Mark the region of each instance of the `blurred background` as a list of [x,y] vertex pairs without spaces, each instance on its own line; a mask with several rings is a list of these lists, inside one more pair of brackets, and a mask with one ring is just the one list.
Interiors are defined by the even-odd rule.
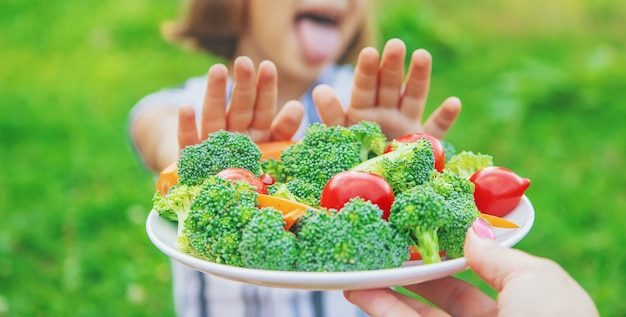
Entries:
[[[173,316],[168,258],[152,246],[145,233],[145,219],[150,209],[154,177],[139,165],[128,145],[126,129],[128,111],[140,97],[164,87],[176,86],[188,77],[205,74],[213,59],[166,44],[159,35],[160,22],[177,17],[178,1],[25,1],[7,0],[0,11],[0,316],[161,316]],[[626,144],[622,126],[626,113],[626,44],[624,30],[626,2],[609,0],[557,0],[546,2],[513,0],[439,1],[392,0],[379,5],[377,16],[383,38],[399,37],[406,41],[410,49],[427,48],[435,58],[429,112],[447,96],[458,95],[465,105],[461,118],[446,139],[462,149],[492,154],[497,165],[508,167],[533,181],[527,193],[536,210],[536,227],[515,247],[557,261],[588,290],[604,316],[626,316],[625,287],[626,174],[624,167]],[[458,274],[493,294],[471,271]]]

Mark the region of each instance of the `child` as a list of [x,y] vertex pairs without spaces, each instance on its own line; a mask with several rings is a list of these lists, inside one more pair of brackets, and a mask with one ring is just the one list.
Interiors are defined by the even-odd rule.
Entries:
[[[144,97],[132,110],[130,116],[130,135],[138,154],[147,167],[156,173],[177,159],[181,147],[199,142],[211,132],[221,129],[244,132],[258,142],[301,138],[308,124],[321,121],[329,125],[348,125],[361,120],[377,121],[389,138],[412,132],[427,132],[442,139],[460,112],[460,101],[453,97],[447,99],[422,126],[421,121],[429,86],[431,59],[427,51],[419,50],[412,54],[406,82],[404,76],[405,45],[397,39],[387,42],[381,56],[370,46],[372,33],[367,17],[369,3],[365,0],[280,0],[246,1],[191,0],[184,19],[166,29],[166,34],[172,39],[226,58],[229,67],[219,64],[212,66],[207,76],[191,78],[180,88],[163,90]],[[173,273],[176,310],[179,316],[223,315],[228,316],[360,316],[362,312],[344,299],[340,291],[314,292],[259,287],[234,282],[197,272],[173,262]],[[356,66],[340,65],[351,61],[358,52]]]

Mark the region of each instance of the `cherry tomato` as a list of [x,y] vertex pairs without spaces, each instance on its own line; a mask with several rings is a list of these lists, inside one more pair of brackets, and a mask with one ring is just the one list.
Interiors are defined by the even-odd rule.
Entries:
[[260,175],[260,179],[266,186],[272,185],[276,182],[274,178],[270,174],[264,173]]
[[[409,245],[409,261],[422,260],[421,254],[418,252],[412,244],[410,247]],[[440,257],[444,257],[446,256],[446,252],[442,250],[439,251],[439,255]]]
[[394,200],[393,190],[387,181],[382,177],[376,174],[360,171],[343,171],[333,176],[327,183],[322,191],[320,199],[320,206],[340,210],[351,198],[358,197],[367,200],[379,206],[383,212],[382,218],[387,220],[390,214],[391,206]]
[[490,166],[477,171],[469,178],[475,185],[474,198],[479,211],[488,214],[503,217],[515,209],[530,184],[530,180],[526,178],[521,177],[511,170],[502,167],[494,166]]
[[260,180],[262,179],[257,178],[252,172],[242,168],[227,168],[217,173],[216,175],[221,177],[224,179],[233,181],[238,180],[244,180],[248,182],[251,186],[255,187],[257,192],[261,194],[267,194],[268,192],[266,186],[267,185]]
[[[432,146],[435,160],[434,166],[437,171],[442,172],[445,166],[445,154],[443,145],[440,140],[435,137],[434,136],[422,133],[414,133],[401,136],[395,139],[395,141],[403,143],[412,143],[417,141],[423,138],[430,142]],[[383,153],[389,152],[393,150],[392,144],[389,144]]]

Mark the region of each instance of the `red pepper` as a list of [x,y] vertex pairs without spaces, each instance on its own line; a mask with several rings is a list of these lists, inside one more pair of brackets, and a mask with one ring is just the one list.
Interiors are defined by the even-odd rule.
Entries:
[[530,184],[530,180],[526,178],[521,177],[511,170],[502,167],[494,166],[490,166],[477,171],[469,178],[475,185],[474,198],[477,206],[480,212],[501,217],[506,215],[516,208],[525,192]]

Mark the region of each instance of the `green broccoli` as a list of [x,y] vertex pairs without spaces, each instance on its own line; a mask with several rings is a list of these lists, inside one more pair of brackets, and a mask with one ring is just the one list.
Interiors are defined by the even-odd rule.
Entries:
[[463,177],[448,169],[444,169],[443,174],[435,170],[431,173],[430,178],[426,184],[434,188],[436,192],[444,197],[447,201],[451,202],[462,201],[462,202],[469,201],[473,203],[474,198],[473,196],[475,185],[468,179]]
[[436,263],[441,262],[439,253],[440,247],[439,248],[438,230],[448,224],[452,218],[452,211],[444,196],[440,195],[428,184],[413,187],[396,196],[391,208],[391,214],[389,218],[389,222],[407,237],[411,240],[416,249],[421,255],[424,264]]
[[294,234],[284,229],[285,223],[283,219],[282,213],[273,208],[267,207],[257,211],[252,219],[243,230],[242,234],[242,238],[239,248],[243,263],[247,267],[260,269],[289,271],[294,269],[296,260],[298,255],[296,244],[296,239]]
[[382,154],[387,146],[387,137],[383,133],[380,126],[376,123],[368,121],[361,121],[349,127],[349,130],[353,132],[357,141],[361,144],[360,151],[360,160],[365,161],[371,158]]
[[295,195],[305,200],[318,201],[324,187],[330,178],[337,173],[344,171],[361,162],[361,155],[369,156],[370,152],[376,153],[380,151],[380,136],[384,137],[383,133],[377,134],[380,130],[376,124],[363,121],[348,128],[340,126],[327,126],[321,123],[314,123],[309,126],[302,140],[287,147],[281,154],[280,159],[285,182],[289,183],[297,179],[302,184],[291,187],[290,191]]
[[434,172],[432,180],[428,183],[434,190],[445,198],[449,205],[452,212],[452,219],[438,231],[440,249],[444,250],[449,258],[457,258],[463,256],[463,249],[466,233],[468,229],[476,218],[480,217],[480,213],[474,201],[473,193],[474,191],[474,185],[471,181],[445,169],[443,173]]
[[248,136],[240,133],[221,130],[210,134],[206,140],[199,144],[185,147],[182,151],[177,165],[178,167],[179,183],[189,185],[199,185],[209,176],[213,175],[227,168],[237,167],[246,169],[252,172],[258,177],[261,172],[261,167],[260,160],[262,153],[256,144]]
[[360,161],[360,147],[357,143],[354,134],[350,132],[347,128],[339,126],[327,126],[321,123],[314,123],[309,126],[302,140],[286,148],[281,154],[281,159],[283,166],[283,171],[288,181],[294,178],[303,178],[316,183],[320,183],[324,184],[330,177],[336,173],[347,169]]
[[294,201],[316,208],[319,207],[320,201],[319,195],[317,193],[322,191],[314,184],[310,183],[303,179],[298,178],[286,183],[282,182],[278,182],[267,187],[268,192],[270,195]]
[[440,140],[444,150],[444,154],[446,163],[453,157],[457,154],[456,147],[451,142],[444,140]]
[[449,170],[464,178],[468,179],[478,170],[489,166],[493,166],[493,159],[491,155],[483,154],[477,154],[470,151],[462,151],[455,155],[448,160],[446,164],[445,169]]
[[200,189],[191,205],[189,213],[184,223],[182,245],[181,250],[208,261],[236,266],[243,266],[239,246],[242,239],[242,230],[249,223],[257,209],[257,193],[246,181],[229,181],[217,176],[209,176],[201,185]]
[[424,138],[412,143],[403,143],[397,142],[397,148],[393,151],[377,156],[352,167],[351,170],[365,171],[380,175],[388,181],[392,188],[395,195],[397,195],[408,189],[424,183],[429,180],[431,173],[434,169],[434,159],[432,147],[429,141]]
[[298,271],[310,271],[325,272],[369,270],[399,267],[404,261],[408,260],[408,253],[409,241],[381,218],[382,212],[379,207],[360,198],[353,198],[339,211],[333,214],[325,210],[310,210],[300,219],[297,234],[297,240],[299,252],[297,267]]
[[282,161],[272,158],[261,161],[261,167],[262,173],[266,173],[274,178],[275,182],[285,182],[285,176],[283,170],[283,166]]
[[179,240],[179,245],[181,245],[181,238],[183,229],[183,225],[187,217],[190,210],[190,207],[195,197],[200,190],[200,186],[198,185],[189,186],[189,185],[178,184],[172,187],[165,196],[161,195],[160,191],[156,191],[153,197],[153,207],[158,213],[162,217],[168,220],[178,222],[177,227],[177,236]]

